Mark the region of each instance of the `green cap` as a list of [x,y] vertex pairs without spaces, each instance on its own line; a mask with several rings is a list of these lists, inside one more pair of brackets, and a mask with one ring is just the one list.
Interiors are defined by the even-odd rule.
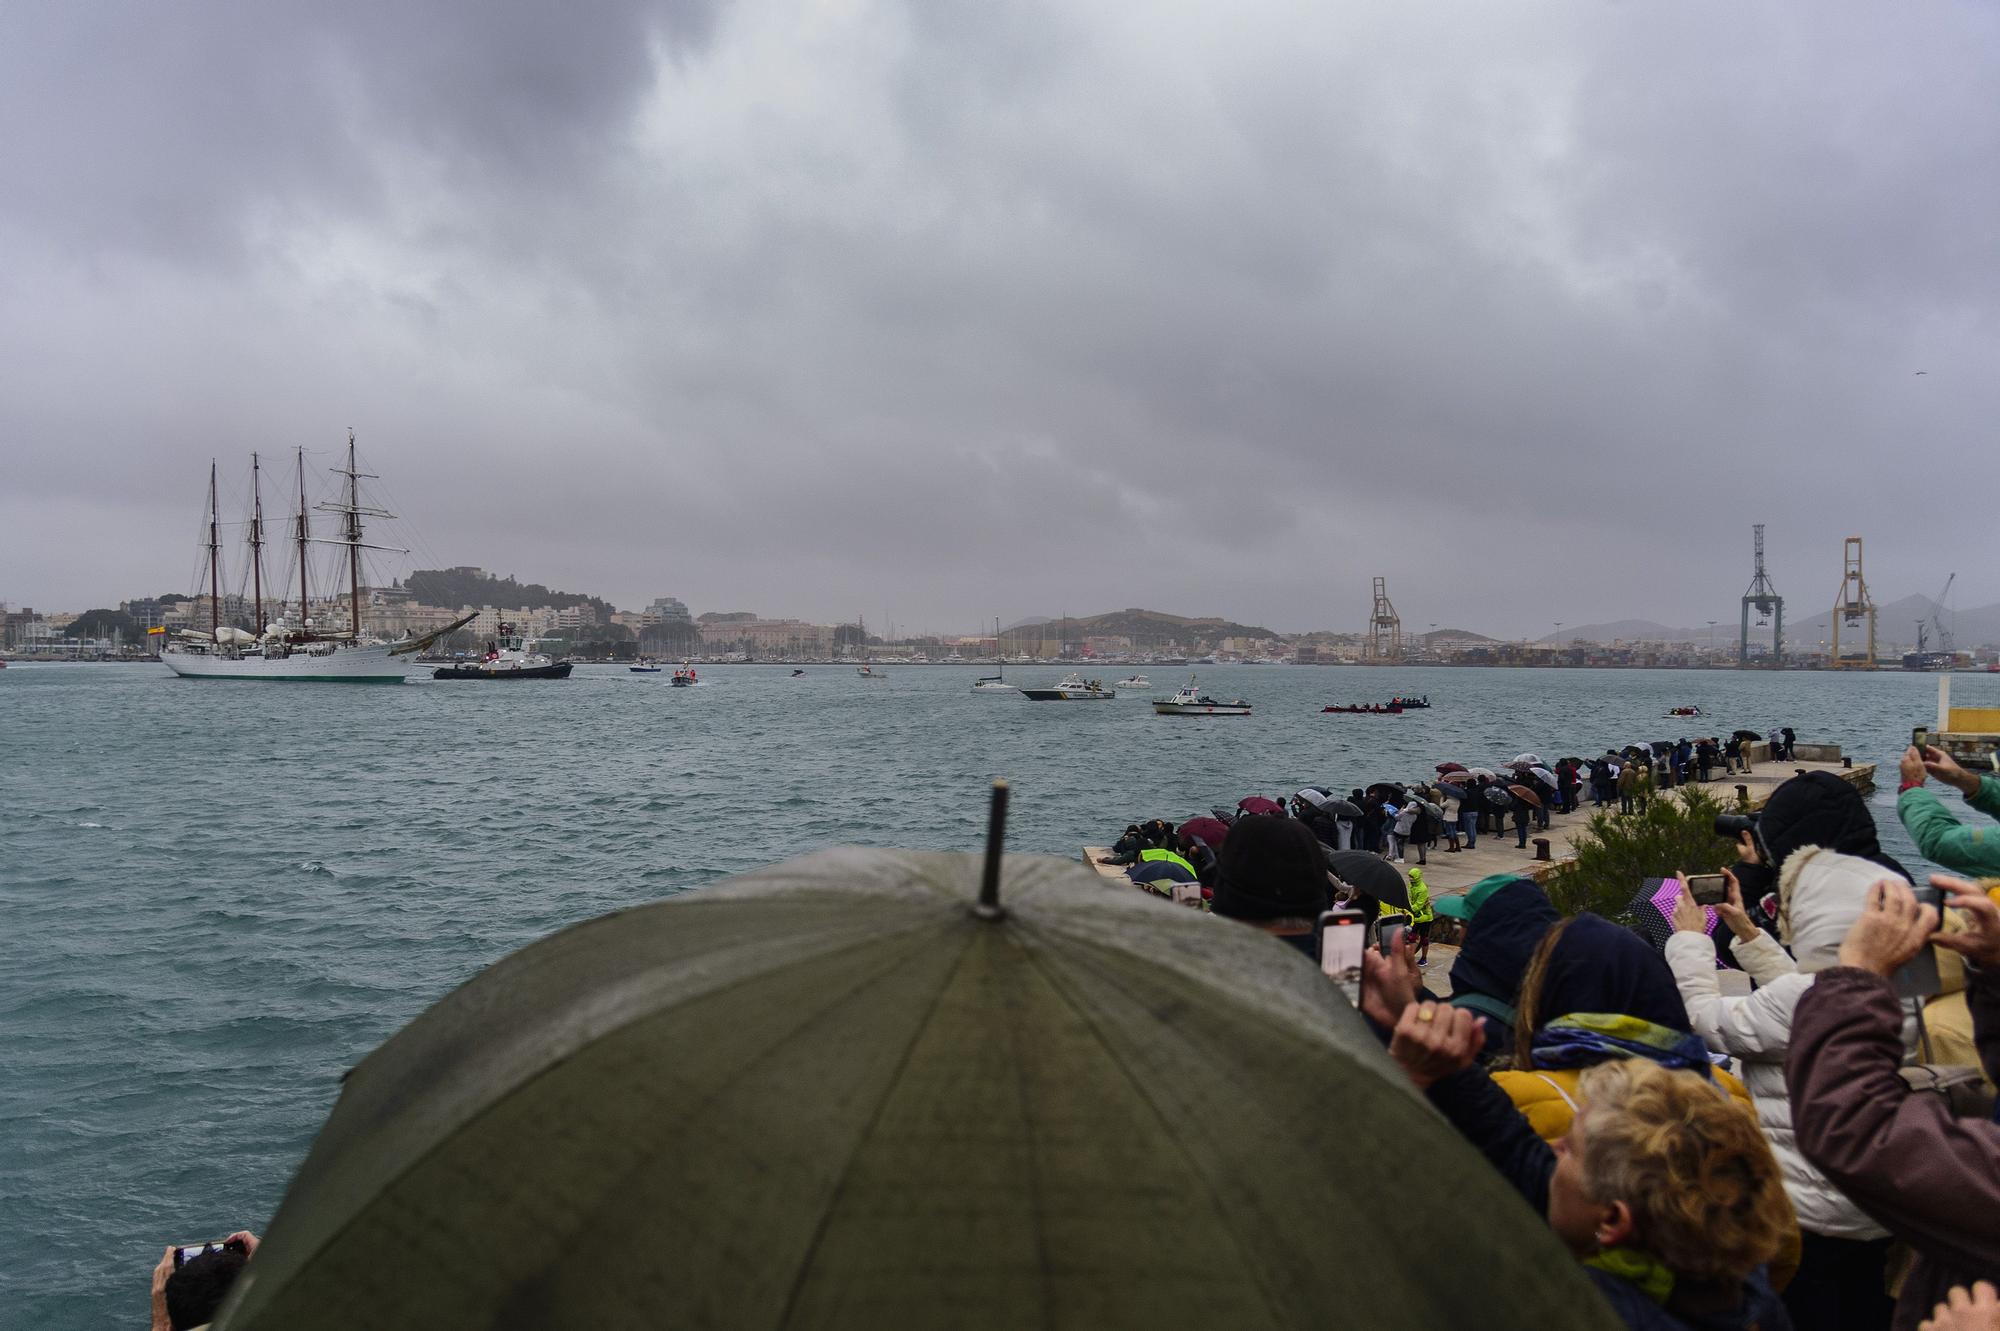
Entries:
[[1438,914],[1464,921],[1471,920],[1486,900],[1502,887],[1521,878],[1521,874],[1503,874],[1488,875],[1466,889],[1463,894],[1437,897],[1434,902],[1434,910]]

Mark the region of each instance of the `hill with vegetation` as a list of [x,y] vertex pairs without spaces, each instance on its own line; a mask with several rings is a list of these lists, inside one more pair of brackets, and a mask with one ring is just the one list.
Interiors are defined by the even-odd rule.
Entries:
[[403,583],[419,603],[447,608],[492,606],[501,609],[563,608],[586,604],[595,608],[600,616],[607,617],[614,611],[609,602],[587,594],[552,590],[540,584],[517,582],[511,575],[501,578],[455,570],[419,570],[412,573]]

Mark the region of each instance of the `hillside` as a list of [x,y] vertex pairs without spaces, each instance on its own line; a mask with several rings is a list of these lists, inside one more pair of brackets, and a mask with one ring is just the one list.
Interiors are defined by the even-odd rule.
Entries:
[[1069,624],[1072,638],[1087,635],[1125,635],[1137,641],[1170,638],[1185,642],[1194,639],[1216,639],[1231,637],[1276,639],[1279,635],[1266,628],[1245,625],[1217,617],[1185,617],[1139,608],[1128,608],[1092,616],[1071,617]]
[[595,608],[601,617],[609,617],[614,608],[602,599],[581,593],[554,591],[540,584],[521,584],[511,576],[503,578],[476,575],[465,570],[416,570],[403,583],[419,603],[449,608],[489,606],[504,609],[559,608],[587,604]]

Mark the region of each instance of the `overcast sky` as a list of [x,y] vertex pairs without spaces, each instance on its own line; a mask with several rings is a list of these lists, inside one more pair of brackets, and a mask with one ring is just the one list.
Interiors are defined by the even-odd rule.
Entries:
[[1843,535],[1864,534],[1877,599],[1935,590],[1955,568],[1961,608],[2000,600],[2000,568],[1984,559],[2000,403],[2000,11],[1986,3],[1089,3],[364,3],[65,3],[0,6],[0,601],[71,610],[190,585],[209,458],[238,490],[250,450],[336,449],[351,424],[427,555],[640,605],[662,593],[708,608],[966,630],[985,620],[1139,605],[1294,629],[1361,627],[1379,573],[1406,619],[1513,636],[1632,614],[1681,624],[1729,614],[1750,578],[1750,524],[1768,522],[1771,571],[1796,620],[1834,599]]

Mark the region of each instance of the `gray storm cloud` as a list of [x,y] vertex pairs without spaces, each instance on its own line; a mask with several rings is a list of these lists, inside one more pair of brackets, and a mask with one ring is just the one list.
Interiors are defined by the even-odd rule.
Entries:
[[710,607],[968,629],[986,617],[1142,604],[1292,628],[1358,626],[1372,575],[1385,574],[1406,618],[1511,634],[1624,615],[1697,623],[1743,590],[1751,522],[1769,523],[1774,577],[1802,606],[1832,597],[1842,535],[1865,534],[1879,592],[1931,591],[1955,567],[1963,604],[2000,600],[2000,577],[1978,569],[1955,491],[1991,474],[2000,216],[2000,20],[1980,6],[1250,5],[874,4],[809,5],[62,5],[0,10],[0,431],[0,600],[73,610],[178,585],[209,457],[338,444],[351,423],[430,553],[636,604],[665,593]]

